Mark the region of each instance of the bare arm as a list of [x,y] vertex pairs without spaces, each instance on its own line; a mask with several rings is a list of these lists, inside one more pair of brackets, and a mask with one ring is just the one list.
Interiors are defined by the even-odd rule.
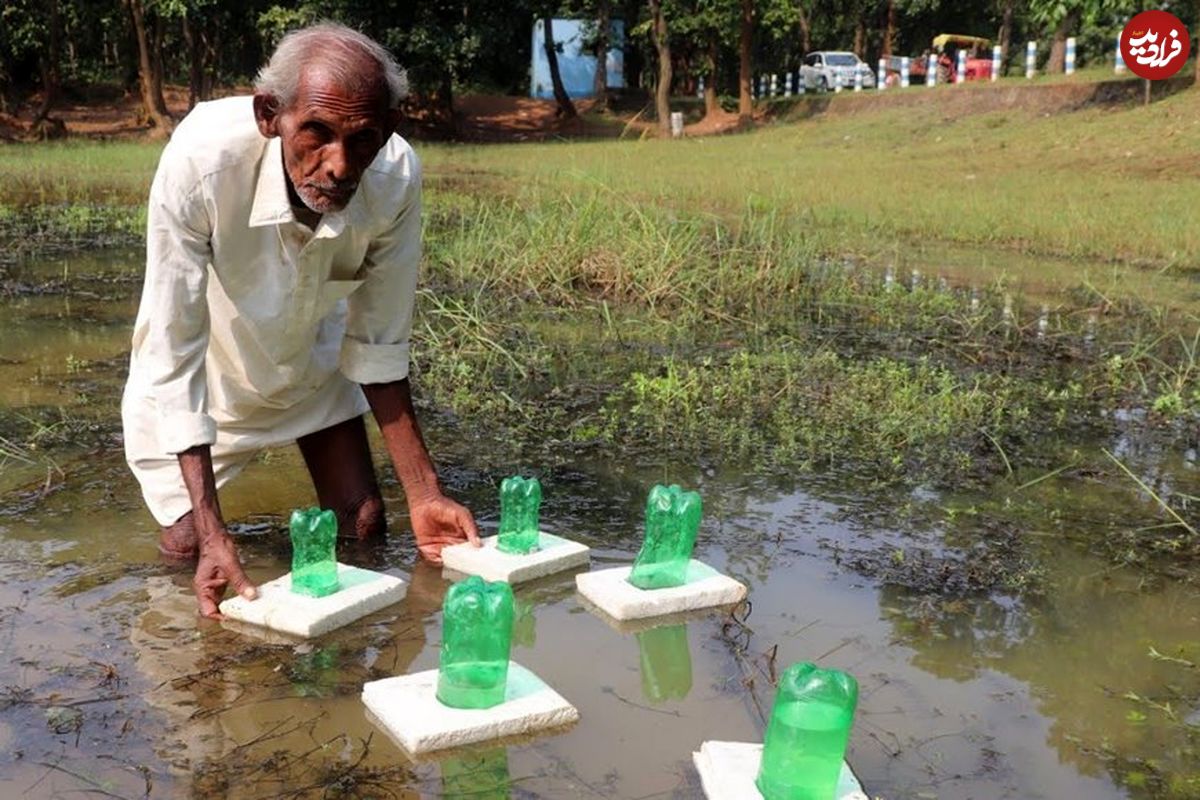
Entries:
[[362,388],[382,433],[392,462],[406,495],[415,538],[423,556],[434,563],[440,563],[440,551],[445,545],[468,541],[479,545],[477,528],[470,511],[443,494],[431,459],[423,439],[412,402],[409,380],[405,379],[377,384],[363,384]]
[[209,445],[197,445],[178,454],[179,464],[192,506],[193,521],[199,540],[200,557],[192,584],[200,605],[200,613],[207,617],[219,617],[218,605],[227,585],[247,599],[257,598],[257,591],[247,578],[238,559],[235,547],[225,527],[219,503]]

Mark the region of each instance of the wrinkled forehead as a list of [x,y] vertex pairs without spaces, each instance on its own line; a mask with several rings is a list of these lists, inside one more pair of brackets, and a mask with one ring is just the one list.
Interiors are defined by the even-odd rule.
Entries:
[[323,112],[356,117],[370,117],[381,121],[387,117],[390,97],[389,89],[381,69],[370,59],[359,59],[357,63],[332,66],[316,63],[306,66],[301,73],[292,110],[302,114],[319,113]]

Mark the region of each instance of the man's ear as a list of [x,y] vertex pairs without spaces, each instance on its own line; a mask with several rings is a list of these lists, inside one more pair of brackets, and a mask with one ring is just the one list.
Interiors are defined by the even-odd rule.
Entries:
[[278,101],[271,95],[256,93],[253,97],[253,110],[260,133],[268,139],[279,135],[278,124]]

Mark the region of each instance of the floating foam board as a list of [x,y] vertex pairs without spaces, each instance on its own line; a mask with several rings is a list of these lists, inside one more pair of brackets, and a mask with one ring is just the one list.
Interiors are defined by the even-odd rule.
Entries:
[[682,586],[647,590],[636,587],[626,581],[633,567],[619,567],[576,575],[576,588],[589,602],[617,621],[625,621],[733,604],[745,598],[747,590],[744,585],[701,562],[693,559],[689,563],[686,583]]
[[[710,800],[757,800],[763,797],[755,784],[762,757],[763,746],[756,743],[705,741],[698,752],[693,752],[693,761],[700,776],[705,796]],[[870,800],[848,763],[844,761],[834,800]]]
[[453,545],[442,549],[443,562],[448,578],[454,574],[477,575],[489,581],[505,581],[513,585],[588,564],[590,560],[590,547],[552,534],[539,532],[539,549],[529,554],[510,554],[498,550],[498,536],[483,538],[479,548],[469,544]]
[[363,685],[362,699],[374,720],[390,734],[408,754],[415,755],[568,725],[579,719],[578,710],[532,672],[510,660],[506,696],[504,703],[487,709],[458,709],[445,706],[436,699],[438,670],[432,670],[369,682]]
[[591,614],[607,624],[611,629],[621,634],[634,634],[641,633],[661,627],[684,624],[711,617],[719,611],[719,606],[637,619],[619,620],[613,617],[582,595],[579,601]]
[[305,638],[312,638],[344,626],[402,600],[407,592],[407,583],[400,578],[338,563],[339,591],[327,596],[318,598],[294,594],[290,589],[291,573],[258,586],[259,597],[252,601],[236,596],[224,600],[219,607],[220,613],[236,623],[245,623]]

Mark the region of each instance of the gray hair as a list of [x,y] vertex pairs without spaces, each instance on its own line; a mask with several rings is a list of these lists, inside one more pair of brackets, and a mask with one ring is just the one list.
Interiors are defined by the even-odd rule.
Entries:
[[[274,97],[281,107],[287,108],[295,101],[301,75],[306,67],[318,65],[337,83],[354,88],[364,88],[380,79],[386,84],[389,94],[389,108],[397,108],[408,92],[408,81],[404,70],[399,67],[387,49],[362,33],[340,24],[325,22],[289,32],[278,44],[268,63],[260,70],[255,81],[255,92]],[[379,73],[363,75],[363,58],[374,60],[379,66]]]

